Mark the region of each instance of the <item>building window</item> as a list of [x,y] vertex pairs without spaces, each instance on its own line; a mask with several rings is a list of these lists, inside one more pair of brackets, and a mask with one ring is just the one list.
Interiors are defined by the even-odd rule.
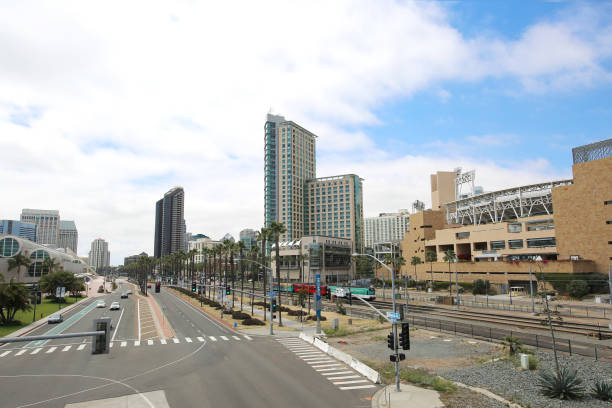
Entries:
[[518,249],[523,248],[523,240],[510,240],[508,241],[509,249]]
[[522,232],[522,224],[520,223],[509,223],[508,226],[508,232],[511,233],[518,233]]
[[19,246],[18,241],[12,238],[5,238],[0,240],[0,257],[11,257],[17,254],[19,250]]
[[554,237],[550,237],[548,238],[539,238],[527,239],[527,247],[530,248],[556,247],[556,241]]
[[456,233],[456,238],[458,239],[462,239],[469,238],[470,234],[470,232],[459,232],[461,233]]
[[490,244],[490,246],[492,250],[496,250],[505,249],[505,241],[491,241]]
[[47,251],[41,250],[37,250],[30,255],[30,259],[37,261],[38,260],[44,260],[45,258],[49,258],[49,255]]
[[612,200],[606,200],[608,201],[604,201],[604,205],[612,205]]

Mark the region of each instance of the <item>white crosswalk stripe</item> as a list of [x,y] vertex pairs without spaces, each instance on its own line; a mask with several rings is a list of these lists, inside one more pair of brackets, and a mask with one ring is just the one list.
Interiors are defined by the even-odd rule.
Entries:
[[80,344],[77,348],[78,352],[79,351],[83,350],[86,346],[86,344]]
[[160,340],[161,344],[166,345],[167,344],[167,340],[163,339]]
[[122,341],[121,343],[121,347],[126,347],[127,345],[127,341]]
[[140,341],[136,340],[135,342],[134,340],[134,346],[140,346]]
[[252,340],[252,338],[251,337],[247,335],[243,335],[243,337],[244,337],[248,340]]
[[235,336],[232,336],[234,339],[240,341],[241,339],[237,336],[233,335]]
[[148,341],[147,339],[147,344],[149,345],[153,345],[154,343],[154,341],[149,339]]
[[230,340],[225,336],[220,336],[221,339],[226,341]]
[[197,337],[197,340],[201,342],[204,342],[205,341],[203,337]]
[[50,348],[45,352],[48,354],[53,352],[58,348],[56,347],[52,347]]
[[185,340],[187,343],[191,343],[192,342],[191,338],[187,337],[185,337]]
[[110,348],[112,348],[114,344],[114,342],[110,342],[109,347]]
[[173,338],[173,341],[175,344],[180,342],[181,341],[177,338]]
[[42,348],[37,348],[35,349],[29,354],[34,355],[36,354],[42,350]]
[[1,354],[0,353],[0,357],[3,357],[11,353],[11,350],[7,351],[6,351]]
[[346,365],[339,362],[317,348],[310,345],[303,341],[296,339],[275,339],[281,344],[295,354],[299,358],[328,380],[338,387],[338,389],[344,391],[375,388],[376,386]]
[[217,340],[214,336],[209,336],[210,339],[214,342],[218,341]]
[[19,356],[25,353],[28,349],[22,349],[14,355]]
[[73,347],[70,345],[65,346],[61,351],[64,352],[65,352],[71,349]]

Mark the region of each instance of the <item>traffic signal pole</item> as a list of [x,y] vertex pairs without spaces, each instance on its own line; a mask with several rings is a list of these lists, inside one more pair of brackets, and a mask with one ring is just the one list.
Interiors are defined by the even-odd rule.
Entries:
[[[269,285],[271,297],[270,295],[270,304],[269,302],[270,308],[270,333],[268,334],[272,335],[274,334],[273,329],[273,310],[274,292],[273,287],[274,289],[273,280],[273,274],[271,273],[269,274],[270,286]],[[264,309],[264,315],[265,313],[265,307]],[[280,286],[278,289],[280,290]]]

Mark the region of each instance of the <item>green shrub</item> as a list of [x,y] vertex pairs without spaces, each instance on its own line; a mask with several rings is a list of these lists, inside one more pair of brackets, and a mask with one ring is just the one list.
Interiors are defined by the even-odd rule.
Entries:
[[504,348],[507,349],[509,355],[513,356],[514,355],[522,349],[522,345],[520,340],[518,338],[510,336],[508,336],[503,339]]
[[602,380],[596,382],[592,389],[592,395],[593,397],[603,401],[612,401],[612,384]]
[[582,280],[571,280],[567,286],[568,296],[575,298],[580,299],[589,293],[589,287],[586,281]]
[[249,314],[239,311],[236,311],[232,313],[232,318],[238,320],[242,320],[247,319],[251,317]]
[[254,325],[262,326],[266,324],[262,321],[258,319],[250,317],[250,318],[243,320],[242,324],[247,326]]
[[473,282],[472,287],[472,293],[475,295],[483,295],[488,293],[491,294],[491,290],[490,283],[488,280],[478,279]]
[[432,374],[423,369],[419,369],[405,368],[400,371],[400,378],[405,381],[422,386],[428,386],[433,388],[437,391],[445,393],[456,391],[456,386],[450,381]]
[[538,366],[538,362],[534,355],[529,355],[529,357],[528,366],[529,370],[536,370]]
[[583,381],[578,376],[577,371],[563,367],[558,374],[553,372],[543,372],[540,376],[540,380],[539,384],[541,392],[544,396],[565,400],[581,399],[584,395],[584,389],[582,385]]

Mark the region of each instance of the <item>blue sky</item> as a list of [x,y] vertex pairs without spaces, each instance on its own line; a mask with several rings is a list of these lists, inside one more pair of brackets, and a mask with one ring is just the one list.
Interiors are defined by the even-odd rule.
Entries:
[[228,232],[236,236],[242,228],[260,228],[263,221],[263,125],[269,109],[317,133],[317,176],[356,173],[364,179],[364,211],[366,216],[409,207],[417,199],[430,204],[429,173],[459,167],[476,170],[476,183],[488,190],[571,177],[571,147],[610,138],[612,74],[612,2],[506,1],[313,0],[308,2],[289,2],[282,0],[221,2],[73,1],[58,9],[52,0],[30,3],[14,0],[0,4],[0,151],[6,152],[0,164],[4,200],[0,200],[0,218],[18,218],[22,208],[59,209],[63,219],[74,219],[80,234],[79,253],[87,254],[91,240],[101,237],[110,242],[112,264],[120,264],[124,256],[153,251],[154,204],[170,187],[184,186],[187,230],[218,238]]

